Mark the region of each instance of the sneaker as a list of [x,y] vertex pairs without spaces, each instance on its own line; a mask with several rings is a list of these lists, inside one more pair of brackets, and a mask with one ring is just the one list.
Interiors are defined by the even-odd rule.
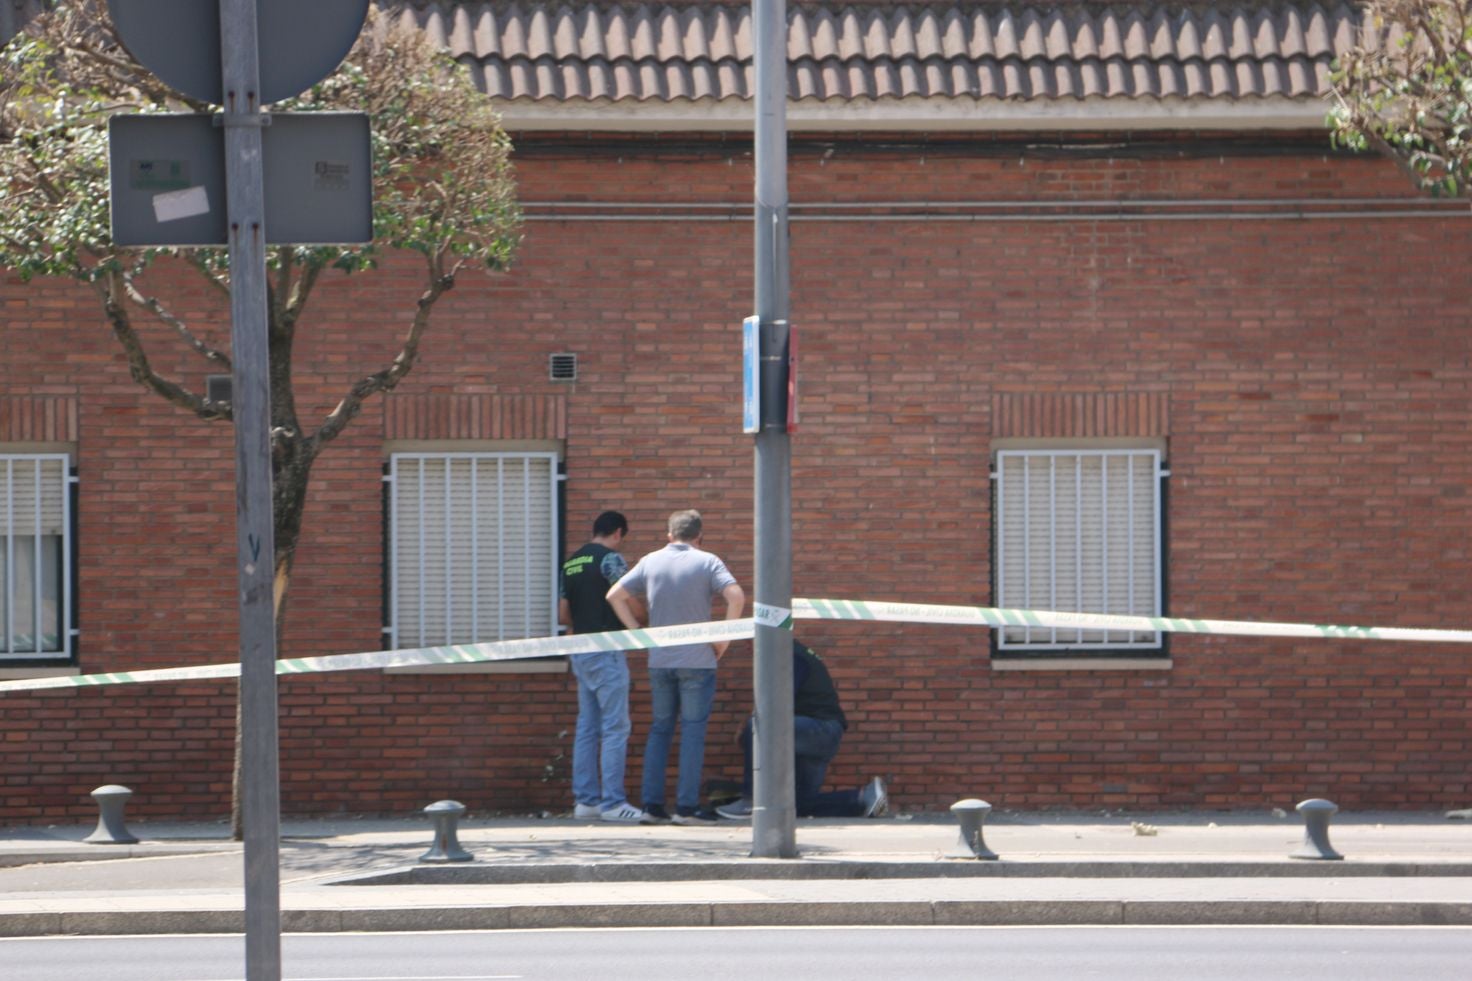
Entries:
[[594,804],[589,804],[577,803],[574,809],[573,816],[577,820],[594,819],[600,818],[601,813],[600,808]]
[[617,823],[638,824],[653,823],[650,817],[646,812],[626,802],[617,807],[602,811],[600,816],[602,821]]
[[867,818],[879,817],[886,813],[888,806],[888,798],[885,784],[881,777],[875,777],[872,781],[860,790],[860,801],[865,806],[863,816]]
[[677,808],[677,812],[671,820],[677,825],[689,826],[702,825],[714,825],[718,820],[716,814],[708,810],[703,809]]
[[671,817],[668,813],[663,805],[657,805],[645,804],[643,810],[648,820],[647,823],[652,824],[663,824],[670,823]]
[[753,805],[751,801],[745,798],[739,798],[729,803],[719,806],[715,810],[716,814],[722,818],[735,821],[743,821],[748,820],[752,817]]

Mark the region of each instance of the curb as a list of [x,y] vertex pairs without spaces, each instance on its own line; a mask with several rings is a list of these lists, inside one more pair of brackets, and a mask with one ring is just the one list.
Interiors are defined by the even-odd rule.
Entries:
[[[391,932],[582,928],[791,926],[965,926],[1170,925],[1472,926],[1472,902],[1252,901],[1029,900],[951,901],[788,901],[466,906],[359,909],[283,909],[282,928],[285,933]],[[15,914],[0,916],[0,938],[58,935],[243,934],[245,913],[235,910],[112,911]]]
[[171,857],[238,852],[243,849],[242,843],[195,842],[191,843],[144,843],[128,845],[103,844],[83,846],[68,845],[48,848],[37,848],[30,851],[12,850],[0,851],[0,868],[11,868],[29,865],[98,862],[143,858]]
[[968,858],[920,862],[838,860],[834,861],[744,860],[725,862],[530,864],[502,864],[408,865],[334,878],[324,884],[339,886],[422,885],[488,885],[755,880],[858,880],[985,878],[1251,878],[1472,877],[1472,862],[1370,862],[1324,861],[1241,862],[1227,861],[1092,861],[1016,860],[980,861]]

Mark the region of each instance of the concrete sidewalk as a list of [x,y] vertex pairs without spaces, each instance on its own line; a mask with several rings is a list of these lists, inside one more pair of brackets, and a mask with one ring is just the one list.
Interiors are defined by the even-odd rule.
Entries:
[[[1340,814],[1330,837],[1345,861],[1300,861],[1287,857],[1304,839],[1297,815],[1089,813],[1084,814],[993,814],[985,840],[1002,858],[994,863],[962,858],[957,826],[949,815],[856,820],[799,820],[797,860],[750,859],[750,825],[629,827],[564,818],[472,819],[461,822],[459,838],[475,861],[442,866],[418,863],[433,838],[427,819],[283,820],[281,858],[283,927],[289,931],[377,931],[595,926],[1113,923],[1472,924],[1472,824],[1433,814]],[[138,824],[130,825],[138,845],[85,845],[91,827],[0,829],[0,936],[243,931],[242,849],[220,824]]]

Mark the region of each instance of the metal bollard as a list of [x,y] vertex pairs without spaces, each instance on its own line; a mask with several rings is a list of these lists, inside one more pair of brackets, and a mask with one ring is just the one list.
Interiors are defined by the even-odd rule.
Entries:
[[1345,857],[1333,848],[1329,841],[1329,824],[1331,816],[1338,811],[1338,806],[1332,802],[1324,799],[1309,799],[1301,802],[1296,806],[1296,810],[1303,815],[1305,822],[1305,835],[1303,843],[1299,848],[1290,854],[1289,858],[1315,860],[1341,860]]
[[99,806],[99,820],[95,831],[83,841],[96,844],[135,844],[140,840],[128,831],[124,822],[124,808],[132,793],[131,789],[118,785],[105,785],[92,791],[91,795]]
[[425,807],[423,812],[432,819],[435,828],[433,844],[430,849],[419,858],[419,862],[434,863],[472,861],[474,856],[460,846],[457,835],[457,822],[466,810],[464,804],[451,800],[442,800]]
[[950,810],[957,815],[960,823],[960,833],[957,850],[949,853],[947,857],[972,858],[983,860],[996,860],[1000,857],[988,848],[983,838],[983,824],[986,817],[993,808],[990,804],[981,800],[972,798],[959,801],[950,806]]

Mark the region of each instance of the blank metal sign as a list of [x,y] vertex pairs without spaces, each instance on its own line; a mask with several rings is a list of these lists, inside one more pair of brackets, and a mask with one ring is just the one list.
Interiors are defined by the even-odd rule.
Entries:
[[[109,142],[112,236],[116,245],[127,246],[221,246],[228,245],[223,131],[209,114],[119,115],[110,119]],[[368,116],[361,113],[276,114],[262,133],[266,231],[268,244],[360,244],[372,239],[372,167]]]

